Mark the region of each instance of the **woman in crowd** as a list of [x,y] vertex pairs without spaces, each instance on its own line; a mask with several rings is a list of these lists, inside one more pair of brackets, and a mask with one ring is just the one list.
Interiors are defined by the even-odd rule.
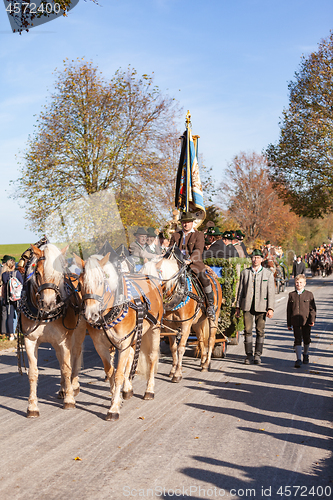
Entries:
[[17,300],[11,300],[10,292],[9,288],[10,280],[14,276],[23,286],[23,279],[21,273],[15,269],[15,258],[6,254],[2,260],[2,261],[6,268],[2,274],[2,312],[1,331],[6,334],[9,338],[9,340],[14,340],[14,324],[15,312],[17,308]]

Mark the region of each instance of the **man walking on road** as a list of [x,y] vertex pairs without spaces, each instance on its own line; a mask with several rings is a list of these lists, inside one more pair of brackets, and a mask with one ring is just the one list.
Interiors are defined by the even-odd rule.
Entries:
[[293,264],[293,269],[292,273],[294,278],[296,278],[296,276],[303,274],[305,275],[306,270],[305,265],[305,264],[302,260],[302,258],[300,254],[299,256],[298,254],[296,262],[295,260]]
[[[263,253],[256,248],[251,255],[252,266],[242,271],[240,275],[240,279],[236,303],[236,317],[240,316],[240,308],[244,313],[244,341],[246,357],[245,364],[249,364],[254,360],[254,364],[260,364],[264,341],[264,332],[266,317],[272,318],[274,313],[275,297],[275,289],[273,273],[268,269],[262,267]],[[253,325],[253,320],[255,320],[256,332],[256,340],[254,356],[253,360],[253,337],[252,333]]]

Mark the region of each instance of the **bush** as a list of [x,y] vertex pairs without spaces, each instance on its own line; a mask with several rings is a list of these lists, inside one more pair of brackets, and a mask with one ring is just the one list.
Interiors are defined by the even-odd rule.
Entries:
[[220,259],[214,258],[204,259],[204,263],[213,269],[216,268],[221,268],[220,273],[217,273],[219,277],[218,279],[222,288],[222,304],[219,321],[219,328],[229,337],[234,337],[237,331],[242,331],[244,327],[242,317],[238,318],[235,317],[235,309],[234,305],[236,297],[238,283],[241,270],[249,266],[251,262],[250,259],[240,258]]

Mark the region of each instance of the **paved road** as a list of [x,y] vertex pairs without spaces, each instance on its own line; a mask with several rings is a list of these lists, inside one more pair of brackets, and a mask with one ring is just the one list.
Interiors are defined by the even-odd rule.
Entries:
[[243,365],[243,345],[229,346],[227,359],[213,359],[211,371],[202,375],[198,368],[198,361],[189,357],[185,359],[184,379],[178,384],[172,384],[167,376],[170,366],[170,358],[162,357],[157,377],[155,401],[143,401],[144,384],[139,378],[134,381],[134,397],[123,404],[119,422],[106,422],[104,418],[109,404],[109,392],[102,373],[100,362],[88,338],[86,344],[80,394],[77,399],[77,410],[64,411],[55,396],[59,382],[59,373],[54,353],[47,345],[40,349],[40,369],[39,394],[41,415],[39,419],[25,418],[28,393],[28,378],[17,373],[15,353],[6,351],[0,354],[0,429],[1,446],[0,469],[0,500],[32,500],[154,498],[257,498],[296,498],[327,499],[332,488],[332,405],[333,277],[308,280],[308,288],[314,292],[318,308],[318,320],[313,331],[309,365],[295,370],[291,334],[285,327],[286,292],[277,296],[275,317],[267,322],[267,336],[262,366]]

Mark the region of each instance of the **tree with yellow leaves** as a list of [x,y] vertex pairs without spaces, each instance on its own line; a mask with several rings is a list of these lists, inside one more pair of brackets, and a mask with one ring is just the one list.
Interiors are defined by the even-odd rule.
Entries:
[[174,153],[179,136],[174,123],[179,114],[177,104],[173,99],[162,94],[149,75],[138,76],[135,70],[130,67],[126,71],[118,70],[110,80],[105,80],[94,65],[83,60],[70,62],[65,60],[63,71],[57,71],[55,85],[50,101],[38,118],[34,135],[30,138],[20,167],[21,175],[15,183],[16,187],[15,197],[23,202],[31,229],[44,232],[44,222],[49,214],[79,199],[103,190],[112,189],[125,227],[129,225],[150,225],[161,220],[171,207],[172,197],[165,187],[170,186],[175,176]]

